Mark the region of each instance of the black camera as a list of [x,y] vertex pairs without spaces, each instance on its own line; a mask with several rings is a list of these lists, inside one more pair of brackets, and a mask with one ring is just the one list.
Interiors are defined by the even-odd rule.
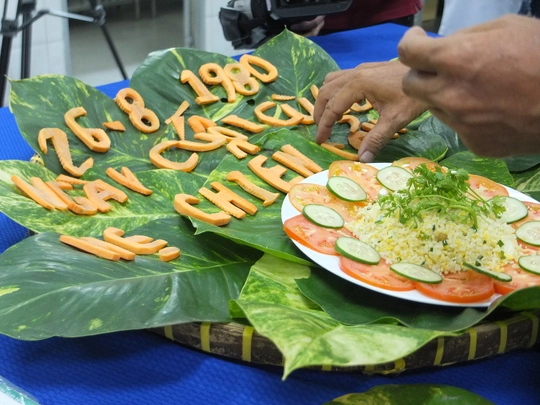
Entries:
[[287,25],[312,19],[318,16],[346,11],[351,4],[353,0],[230,0],[226,7],[221,8],[219,15],[225,38],[232,43],[235,49],[254,49],[282,31]]

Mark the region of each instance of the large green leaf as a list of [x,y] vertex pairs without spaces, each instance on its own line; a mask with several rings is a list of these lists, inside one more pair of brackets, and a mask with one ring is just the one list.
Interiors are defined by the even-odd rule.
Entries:
[[229,320],[228,301],[238,296],[251,266],[262,255],[258,251],[242,246],[232,246],[230,242],[217,236],[207,235],[203,238],[193,236],[180,217],[174,223],[159,221],[138,229],[132,233],[162,238],[182,250],[180,258],[167,263],[160,261],[157,255],[139,256],[132,262],[113,262],[81,252],[61,243],[56,233],[44,233],[27,239],[12,247],[2,254],[0,264],[0,333],[21,339],[34,340],[56,336],[75,337],[122,330],[147,328],[179,323],[198,321],[225,322]]
[[[127,231],[148,223],[152,225],[161,219],[169,221],[171,227],[175,227],[179,216],[174,209],[174,196],[179,193],[195,194],[198,187],[199,177],[183,172],[168,170],[151,170],[138,173],[139,180],[155,191],[149,196],[143,196],[121,186],[117,186],[129,195],[129,201],[123,204],[112,202],[114,208],[107,213],[90,216],[81,216],[68,211],[48,211],[20,192],[11,180],[11,175],[17,175],[28,181],[30,177],[36,176],[46,180],[52,180],[56,178],[55,174],[40,165],[19,161],[0,161],[0,210],[8,216],[28,228],[36,232],[54,231],[76,236],[91,235],[99,235],[110,225]],[[155,233],[161,232],[159,226],[155,225]],[[116,184],[109,179],[109,183]],[[73,195],[77,192],[68,192]]]
[[514,188],[521,192],[529,195],[537,200],[540,200],[540,168],[536,168],[520,173],[514,174]]
[[[229,63],[236,63],[234,59],[218,54],[194,49],[175,48],[167,50],[153,52],[134,73],[130,83],[131,87],[138,91],[143,97],[146,103],[152,107],[163,121],[174,113],[183,101],[187,101],[191,104],[184,116],[198,115],[217,120],[233,112],[238,115],[240,110],[247,109],[252,111],[253,107],[249,106],[242,95],[237,95],[236,103],[229,103],[221,101],[203,106],[198,106],[195,102],[196,94],[189,85],[180,83],[180,75],[183,70],[192,70],[196,75],[201,65],[208,63],[216,63],[222,67]],[[221,99],[226,98],[226,91],[220,86],[214,86],[212,92]],[[186,136],[192,134],[190,128],[186,126]]]
[[[239,299],[244,301],[261,302],[272,302],[289,307],[301,309],[321,309],[299,291],[294,280],[308,278],[310,274],[310,267],[286,261],[267,254],[265,254],[251,269],[247,280],[241,292]],[[231,301],[230,306],[232,318],[242,318],[246,315],[240,310],[235,301]]]
[[463,143],[460,138],[454,130],[447,126],[435,117],[431,116],[420,124],[418,130],[426,134],[436,135],[442,138],[445,142],[448,148],[447,156],[450,156],[456,153],[461,152],[467,150],[466,146]]
[[493,405],[493,403],[469,391],[456,387],[444,385],[418,384],[406,385],[384,385],[375,387],[363,393],[348,394],[326,403],[323,405],[432,405]]
[[448,148],[447,145],[441,137],[434,134],[424,133],[420,131],[411,130],[397,139],[390,141],[376,157],[375,161],[380,162],[392,162],[401,158],[409,156],[417,156],[436,161],[440,160],[446,153]]
[[[262,84],[258,93],[253,96],[238,96],[235,103],[225,103],[226,94],[222,86],[212,86],[211,92],[224,100],[199,108],[194,101],[196,95],[188,84],[180,84],[179,79],[181,72],[186,69],[191,70],[196,73],[201,65],[212,62],[223,66],[237,61],[219,54],[190,49],[176,48],[152,53],[135,72],[130,85],[135,89],[165,118],[173,114],[181,103],[186,99],[191,105],[184,115],[202,115],[217,122],[222,118],[230,114],[234,114],[246,119],[259,123],[254,115],[254,106],[271,99],[272,94],[294,95],[298,97],[305,97],[314,102],[310,89],[313,84],[320,87],[324,81],[325,75],[339,68],[334,60],[320,47],[304,37],[297,35],[286,30],[256,50],[254,54],[269,61],[278,69],[279,79],[271,83]],[[310,139],[314,137],[316,129],[314,125],[300,125],[293,128],[296,133]],[[336,124],[335,136],[342,142],[348,132],[348,126],[344,124]],[[301,111],[301,106],[294,100],[291,105]],[[188,138],[191,132],[187,127]],[[274,130],[269,127],[266,132]]]
[[532,168],[540,164],[540,155],[530,155],[528,156],[517,156],[502,158],[505,162],[507,164],[508,168],[511,172],[522,172]]
[[[438,336],[452,336],[483,319],[498,306],[497,316],[508,316],[508,311],[519,311],[540,307],[540,286],[513,292],[497,302],[488,311],[476,310],[472,308],[452,308],[421,305],[362,289],[321,270],[284,262],[266,255],[252,268],[238,300],[231,302],[231,311],[235,317],[246,317],[256,330],[273,341],[285,357],[285,375],[297,368],[309,365],[361,365],[376,364],[394,360],[415,351],[428,341]],[[396,325],[398,321],[411,327]],[[321,311],[316,304],[320,305],[325,312]]]
[[497,159],[479,157],[469,151],[465,151],[456,153],[440,162],[440,164],[449,168],[454,169],[462,168],[468,171],[469,173],[483,176],[500,183],[512,187],[514,180],[503,160]]
[[285,361],[285,376],[297,368],[313,365],[333,365],[338,366],[376,364],[395,360],[413,352],[433,338],[442,335],[438,332],[382,324],[347,326],[332,318],[320,310],[314,303],[302,296],[295,283],[306,279],[310,272],[307,267],[296,265],[288,265],[282,260],[265,256],[252,269],[239,298],[231,304],[231,308],[236,316],[245,316],[258,332],[272,340],[284,355]]
[[462,308],[428,305],[404,300],[381,294],[355,285],[324,270],[313,268],[310,277],[296,280],[302,293],[322,307],[329,316],[345,324],[354,325],[376,323],[399,323],[410,327],[446,331],[456,331],[463,330],[475,324],[486,316],[488,311],[474,308]]
[[462,331],[485,319],[495,312],[503,313],[510,309],[514,311],[528,310],[540,307],[540,287],[534,287],[513,292],[496,301],[487,309],[440,306],[428,305],[409,301],[385,295],[357,286],[322,269],[313,268],[309,277],[298,278],[296,282],[301,292],[311,300],[319,305],[330,317],[345,324],[352,325],[379,323],[397,323],[414,328],[418,328],[453,332]]
[[[71,153],[77,166],[89,157],[93,157],[95,162],[94,168],[104,172],[110,166],[117,168],[127,165],[134,172],[154,168],[149,159],[148,153],[152,146],[164,137],[167,127],[163,125],[157,133],[146,135],[135,129],[127,116],[110,97],[76,79],[59,75],[44,75],[24,80],[11,82],[10,106],[14,114],[21,133],[34,150],[41,153],[37,140],[41,128],[61,128],[68,136]],[[109,121],[121,121],[126,128],[126,132],[108,132],[111,142],[111,148],[106,154],[93,152],[80,140],[74,135],[64,122],[64,114],[69,110],[76,107],[84,107],[87,112],[87,116],[76,119],[85,128],[102,128],[102,123]],[[42,155],[47,167],[55,173],[61,173],[62,169],[53,148],[49,146],[49,152]]]
[[320,311],[297,309],[276,304],[260,303],[238,300],[237,303],[258,332],[272,340],[281,351],[285,359],[284,377],[296,369],[308,366],[322,365],[345,366],[378,364],[397,360],[415,351],[431,340],[439,336],[452,336],[448,333],[410,328],[394,325],[381,324],[348,326],[342,324]]

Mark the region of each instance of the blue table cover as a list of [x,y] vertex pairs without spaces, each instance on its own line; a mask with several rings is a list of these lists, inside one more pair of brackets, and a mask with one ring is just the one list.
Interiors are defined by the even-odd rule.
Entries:
[[[278,367],[265,367],[232,361],[180,346],[165,338],[146,331],[130,331],[75,339],[55,338],[35,342],[21,341],[0,335],[0,375],[33,395],[43,404],[53,405],[164,404],[321,404],[348,393],[363,392],[372,387],[385,384],[412,384],[416,383],[447,384],[469,390],[497,404],[540,405],[540,351],[536,348],[512,352],[488,359],[444,367],[405,372],[400,375],[388,376],[301,370],[282,381],[282,369]],[[330,53],[342,68],[351,68],[363,62],[388,60],[396,56],[396,45],[406,29],[390,24],[313,38],[317,43]],[[13,116],[6,107],[0,110],[0,159],[28,160],[34,153],[20,135]],[[0,213],[0,253],[26,236],[26,230]],[[114,96],[119,89],[127,86],[127,82],[119,82],[100,87],[107,95]]]

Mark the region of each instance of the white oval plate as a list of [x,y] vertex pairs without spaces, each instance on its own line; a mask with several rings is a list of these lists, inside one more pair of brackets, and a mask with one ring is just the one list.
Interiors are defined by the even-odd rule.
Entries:
[[[291,239],[294,244],[308,257],[314,262],[323,268],[344,279],[359,286],[387,295],[407,300],[428,304],[461,307],[487,307],[501,295],[496,293],[487,300],[479,302],[463,304],[442,301],[428,297],[415,290],[402,292],[383,289],[368,284],[347,275],[339,267],[339,256],[328,255],[317,252]],[[282,205],[281,215],[283,224],[289,218],[302,214],[291,204],[288,194]],[[325,171],[320,172],[301,181],[301,183],[311,183],[325,186],[328,178],[328,170]],[[523,201],[539,203],[530,197],[511,188],[505,187],[509,191],[509,195]],[[381,169],[390,165],[389,163],[373,163],[372,166]]]

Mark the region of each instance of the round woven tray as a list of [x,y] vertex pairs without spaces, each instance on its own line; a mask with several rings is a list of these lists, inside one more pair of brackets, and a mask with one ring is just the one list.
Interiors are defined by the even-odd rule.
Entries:
[[[374,373],[385,374],[397,373],[408,370],[466,362],[505,353],[513,350],[530,348],[538,342],[538,329],[540,310],[518,313],[504,320],[481,324],[471,328],[458,337],[440,337],[431,341],[420,349],[410,355],[392,362],[374,365],[347,367],[321,366],[323,371],[352,371],[370,374]],[[279,366],[283,365],[283,356],[273,342],[256,332],[253,327],[235,323],[210,323],[205,322],[180,324],[150,330],[166,337],[181,345],[228,358],[257,364]]]

